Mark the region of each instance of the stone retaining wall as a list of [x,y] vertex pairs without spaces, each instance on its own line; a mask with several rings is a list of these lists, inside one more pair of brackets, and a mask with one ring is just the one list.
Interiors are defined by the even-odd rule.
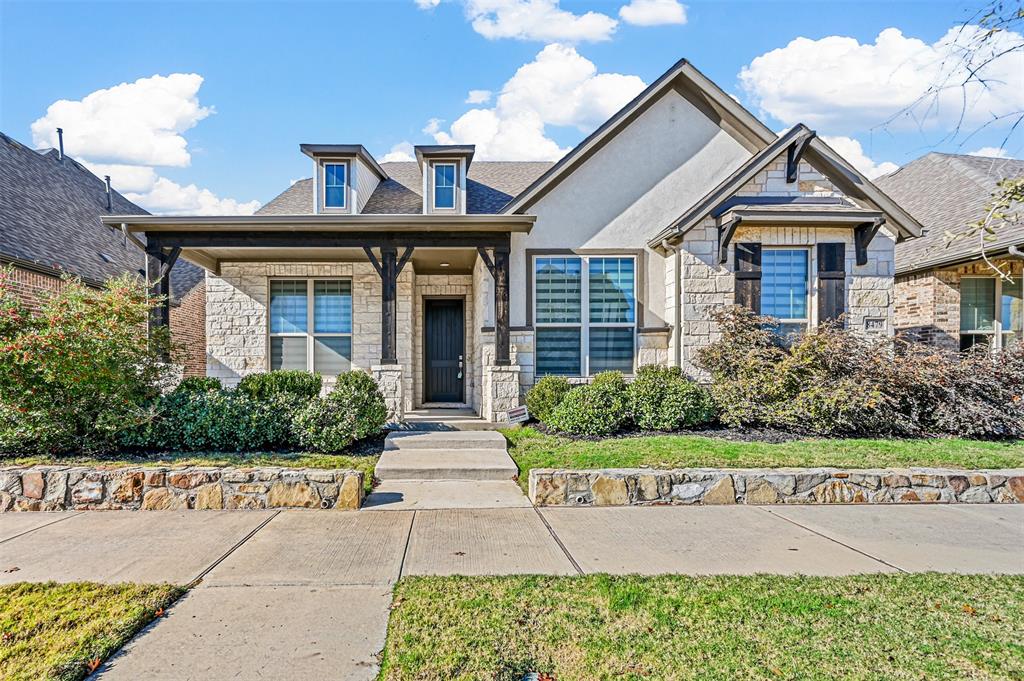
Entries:
[[0,468],[0,511],[121,510],[313,508],[348,510],[359,509],[363,499],[363,472],[351,470],[292,469],[273,467],[247,468],[221,467],[149,467],[101,468],[62,466],[33,466],[28,467]]
[[536,469],[530,470],[529,497],[534,504],[544,506],[597,506],[691,504],[872,503],[944,502],[949,503],[1024,503],[1024,469],[974,471],[917,468],[913,469],[852,470],[816,468],[812,469],[680,469],[669,470],[635,469],[571,470]]

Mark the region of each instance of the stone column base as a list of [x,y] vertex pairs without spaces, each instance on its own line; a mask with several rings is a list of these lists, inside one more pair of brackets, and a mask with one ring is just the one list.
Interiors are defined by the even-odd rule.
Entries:
[[383,394],[388,413],[388,421],[394,423],[400,422],[404,420],[403,373],[401,365],[395,364],[375,365],[371,367],[371,373]]
[[516,365],[509,366],[485,366],[483,373],[483,396],[480,416],[488,421],[497,422],[508,422],[508,411],[520,406],[520,375],[521,367]]

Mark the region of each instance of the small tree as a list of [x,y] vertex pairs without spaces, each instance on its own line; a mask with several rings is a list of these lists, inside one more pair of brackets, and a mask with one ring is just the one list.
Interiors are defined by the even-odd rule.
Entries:
[[38,315],[30,314],[13,292],[10,269],[0,271],[0,449],[50,453],[97,452],[110,447],[117,433],[146,418],[145,404],[154,396],[170,367],[161,360],[170,340],[165,329],[148,338],[145,325],[152,304],[139,280],[128,275],[108,281],[102,290],[90,289],[74,278],[66,278],[60,291],[45,299]]

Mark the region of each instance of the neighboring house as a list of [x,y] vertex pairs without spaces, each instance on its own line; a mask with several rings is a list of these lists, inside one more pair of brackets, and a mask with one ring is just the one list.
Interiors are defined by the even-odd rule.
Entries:
[[997,349],[1018,341],[1024,333],[1024,302],[1022,298],[1023,260],[1013,249],[1024,249],[1024,224],[1003,227],[983,247],[988,258],[1011,277],[1003,280],[983,258],[981,236],[948,241],[949,234],[963,234],[968,225],[982,219],[999,180],[1024,176],[1024,160],[1000,159],[961,155],[930,153],[877,181],[878,185],[910,212],[925,228],[925,236],[896,245],[896,329],[942,348],[965,350],[981,342]]
[[778,137],[686,61],[681,61],[555,164],[475,161],[473,145],[419,146],[413,163],[377,163],[362,145],[301,145],[315,170],[251,217],[113,218],[107,221],[147,235],[154,263],[180,256],[207,268],[207,372],[231,384],[246,374],[280,368],[316,369],[330,375],[353,366],[374,373],[395,416],[425,405],[469,405],[488,420],[501,420],[541,374],[561,374],[583,380],[605,369],[631,373],[642,364],[677,364],[696,374],[695,352],[716,336],[710,312],[734,301],[781,318],[788,329],[806,328],[841,314],[851,328],[891,335],[894,242],[920,233],[915,221],[803,125]]
[[[97,288],[107,279],[127,273],[145,276],[145,257],[127,235],[117,228],[101,224],[100,215],[137,214],[146,213],[59,149],[32,150],[0,132],[0,265],[13,265],[15,293],[31,308],[37,308],[43,295],[61,289],[63,274],[72,274],[88,285]],[[172,331],[176,342],[186,348],[185,370],[189,375],[205,374],[205,302],[203,270],[187,262],[175,269],[171,289],[173,296],[171,303]]]

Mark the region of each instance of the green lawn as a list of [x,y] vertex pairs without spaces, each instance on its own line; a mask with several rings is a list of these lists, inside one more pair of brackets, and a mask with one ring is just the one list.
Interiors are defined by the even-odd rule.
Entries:
[[951,439],[894,440],[850,439],[807,439],[775,444],[755,442],[739,442],[714,438],[684,435],[666,435],[607,439],[599,441],[578,441],[547,435],[529,427],[505,429],[503,433],[509,441],[509,452],[520,468],[520,483],[526,490],[529,470],[535,468],[572,468],[577,469],[650,467],[655,468],[704,467],[798,467],[827,466],[859,468],[925,466],[964,468],[1008,468],[1024,466],[1024,442],[993,442]]
[[41,584],[19,583],[0,587],[0,678],[8,681],[73,680],[83,679],[88,675],[90,660],[104,660],[122,646],[138,631],[153,619],[157,610],[169,606],[184,590],[174,585],[146,585],[130,584],[104,585],[91,583]]
[[470,679],[519,681],[529,670],[551,674],[559,681],[614,679],[1024,679],[1024,577],[921,574],[827,578],[760,576],[746,577],[609,577],[405,577],[395,589],[380,680]]

